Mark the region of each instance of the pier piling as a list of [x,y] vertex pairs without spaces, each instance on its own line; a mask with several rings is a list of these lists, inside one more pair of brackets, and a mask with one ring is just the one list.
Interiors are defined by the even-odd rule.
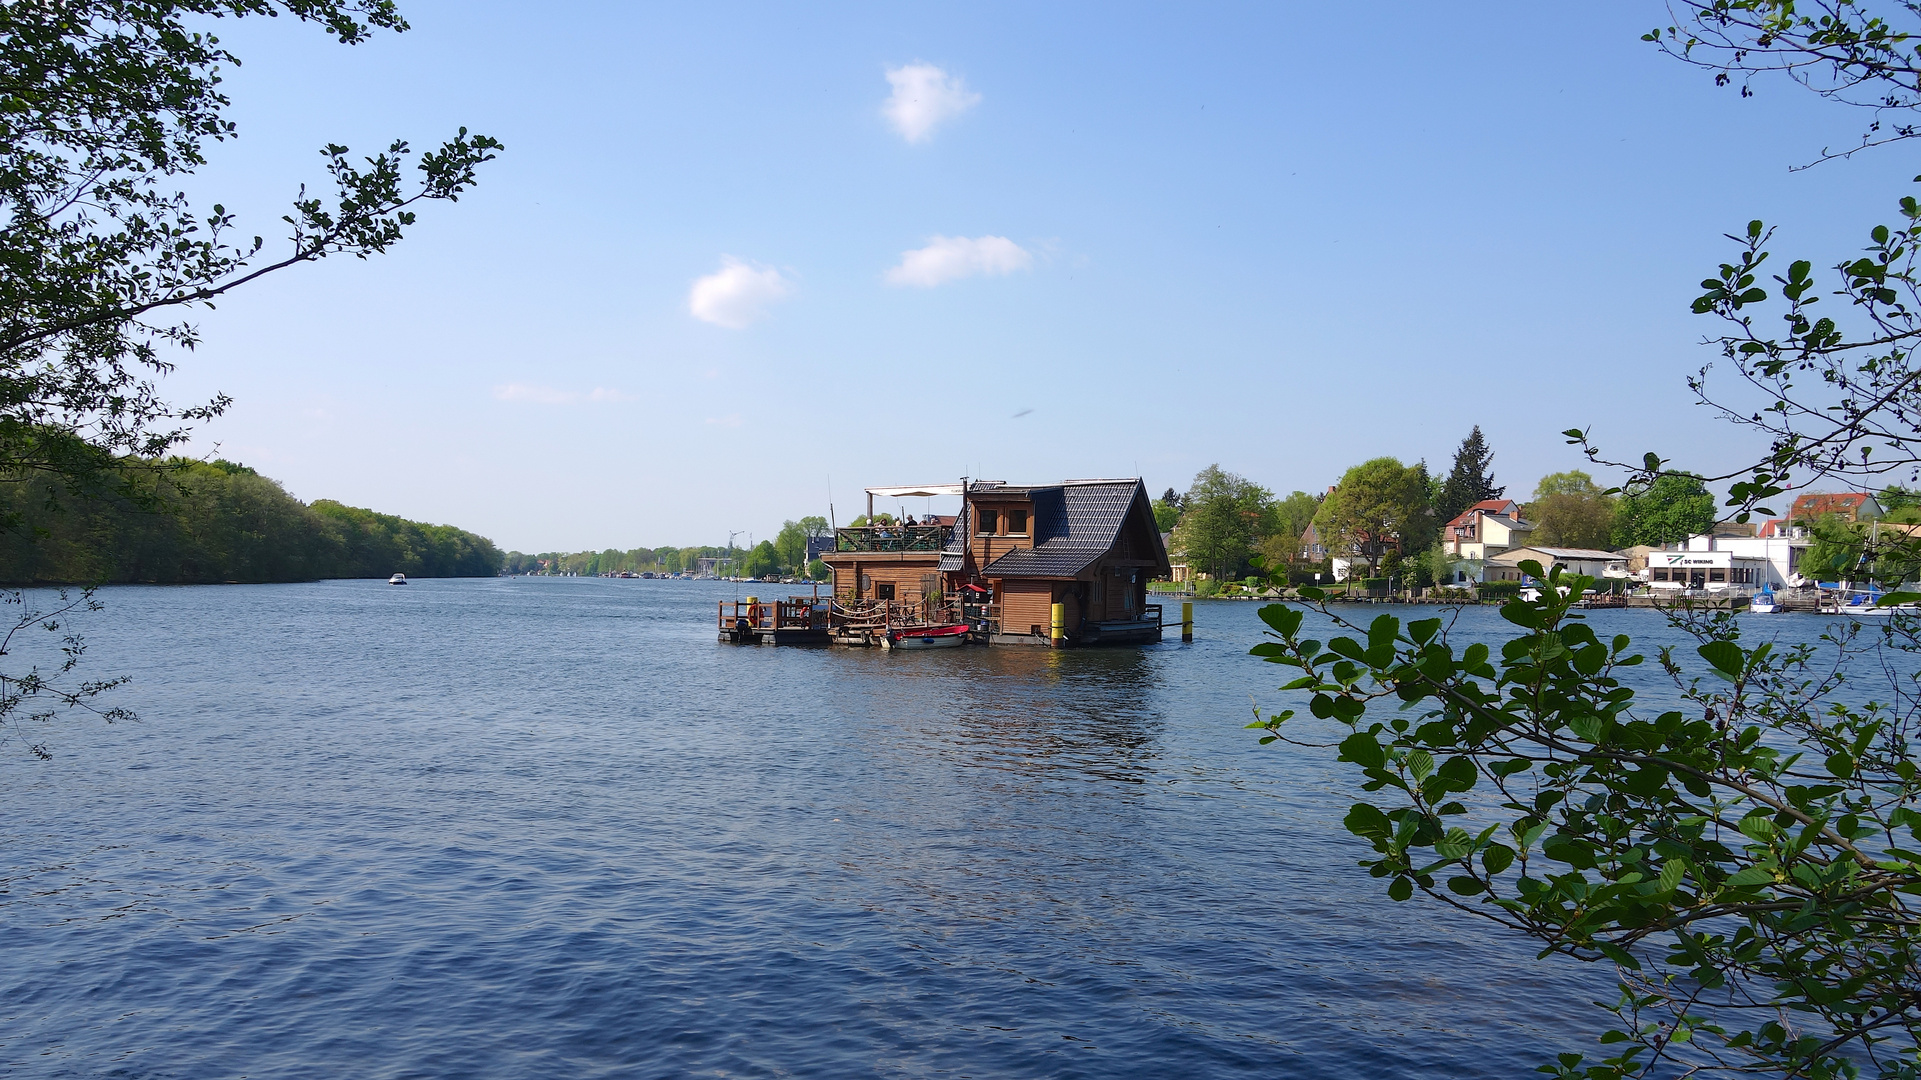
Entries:
[[1193,605],[1191,601],[1183,601],[1182,608],[1181,639],[1184,644],[1193,642]]

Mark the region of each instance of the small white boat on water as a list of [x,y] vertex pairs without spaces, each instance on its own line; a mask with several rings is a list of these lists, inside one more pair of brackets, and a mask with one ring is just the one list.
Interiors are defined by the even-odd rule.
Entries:
[[388,580],[388,585],[407,585],[408,581],[403,573],[394,573]]
[[1749,612],[1759,614],[1772,614],[1778,610],[1777,600],[1771,588],[1764,588],[1761,592],[1757,592],[1751,596],[1748,608]]

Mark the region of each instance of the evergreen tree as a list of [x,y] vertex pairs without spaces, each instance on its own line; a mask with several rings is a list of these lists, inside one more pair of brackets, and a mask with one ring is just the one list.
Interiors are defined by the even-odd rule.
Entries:
[[1506,488],[1495,485],[1491,467],[1493,454],[1488,448],[1480,428],[1476,424],[1457,450],[1451,472],[1442,487],[1440,497],[1435,508],[1440,524],[1445,524],[1479,501],[1501,497]]

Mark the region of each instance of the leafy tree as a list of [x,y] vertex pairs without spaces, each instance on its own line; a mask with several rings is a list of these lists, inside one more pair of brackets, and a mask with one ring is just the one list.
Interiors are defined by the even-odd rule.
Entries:
[[814,559],[807,565],[807,577],[817,581],[827,580],[831,574],[831,569],[823,560]]
[[[488,136],[460,135],[418,159],[416,182],[407,182],[404,165],[412,150],[401,140],[358,165],[343,145],[322,149],[333,193],[327,199],[302,190],[288,215],[288,246],[271,255],[261,237],[238,238],[236,217],[218,202],[202,214],[174,187],[204,163],[207,144],[235,137],[218,69],[240,63],[217,39],[188,20],[282,15],[321,26],[344,44],[359,44],[377,29],[408,29],[390,0],[63,0],[0,5],[0,252],[0,481],[37,480],[32,499],[117,483],[123,496],[139,492],[125,458],[153,461],[185,439],[190,425],[225,410],[225,396],[182,408],[162,400],[154,381],[172,367],[162,349],[195,345],[193,314],[239,286],[288,267],[342,253],[367,258],[398,242],[422,201],[457,200],[501,145]],[[18,483],[0,510],[0,529],[19,527]]]
[[807,538],[821,538],[829,535],[831,531],[830,523],[827,518],[816,515],[811,515],[800,518],[798,524]]
[[1323,498],[1313,524],[1331,548],[1346,547],[1369,561],[1370,577],[1376,576],[1382,558],[1389,550],[1404,553],[1403,536],[1414,538],[1415,550],[1422,550],[1433,531],[1434,508],[1428,504],[1425,468],[1403,466],[1396,458],[1376,458],[1348,469],[1337,487]]
[[1177,528],[1173,547],[1184,554],[1194,568],[1208,573],[1218,581],[1241,576],[1257,543],[1272,530],[1272,495],[1268,490],[1236,474],[1223,471],[1215,464],[1200,471],[1182,501],[1185,511]]
[[[1621,984],[1602,1060],[1566,1053],[1540,1071],[1583,1080],[1655,1076],[1912,1077],[1921,1072],[1921,771],[1912,736],[1921,715],[1921,620],[1896,610],[1872,633],[1837,627],[1817,646],[1743,645],[1733,614],[1672,611],[1670,627],[1692,641],[1657,654],[1671,689],[1647,701],[1622,676],[1643,660],[1625,635],[1602,639],[1572,606],[1590,580],[1553,569],[1538,601],[1511,600],[1500,612],[1514,628],[1498,647],[1452,639],[1443,620],[1348,622],[1331,610],[1308,638],[1300,609],[1275,606],[1262,613],[1278,637],[1255,652],[1301,672],[1288,686],[1316,721],[1332,724],[1362,794],[1345,824],[1374,848],[1369,869],[1396,901],[1420,894],[1491,920],[1551,952],[1614,964]],[[1868,249],[1831,263],[1837,312],[1816,314],[1825,288],[1811,260],[1796,260],[1764,283],[1770,229],[1758,220],[1736,237],[1736,255],[1705,280],[1693,310],[1725,321],[1718,343],[1736,376],[1734,396],[1701,373],[1689,385],[1726,420],[1770,438],[1760,460],[1711,478],[1680,471],[1653,452],[1632,463],[1606,461],[1579,428],[1566,434],[1595,461],[1628,467],[1619,539],[1657,542],[1708,527],[1715,514],[1706,484],[1731,481],[1729,503],[1744,519],[1789,488],[1829,476],[1864,481],[1921,464],[1921,371],[1912,360],[1921,314],[1913,262],[1921,234],[1921,201],[1902,198],[1900,226],[1873,228]],[[1676,24],[1646,38],[1749,95],[1757,78],[1781,73],[1825,97],[1874,110],[1860,148],[1920,135],[1921,7],[1908,3],[1679,0]],[[1256,722],[1268,740],[1293,739],[1286,709]],[[1862,564],[1873,576],[1901,572],[1880,552]],[[1921,594],[1895,593],[1884,604],[1921,601]]]
[[1434,506],[1438,520],[1437,527],[1444,525],[1478,502],[1501,497],[1506,488],[1495,485],[1491,467],[1493,456],[1479,427],[1475,425],[1456,451],[1453,464]]
[[1164,499],[1153,502],[1152,508],[1158,530],[1163,533],[1171,532],[1178,524],[1180,519],[1180,512],[1177,505]]
[[[1524,562],[1524,570],[1551,583],[1538,601],[1511,600],[1501,613],[1519,632],[1499,649],[1452,641],[1443,620],[1381,616],[1363,627],[1324,607],[1334,629],[1305,630],[1302,609],[1275,605],[1261,612],[1278,639],[1255,647],[1256,655],[1301,671],[1287,688],[1307,696],[1311,716],[1340,728],[1339,759],[1357,770],[1368,794],[1347,812],[1345,826],[1374,849],[1365,864],[1396,902],[1417,892],[1536,939],[1548,952],[1617,964],[1623,993],[1608,1008],[1617,1023],[1600,1038],[1622,1050],[1596,1066],[1571,1053],[1543,1070],[1562,1077],[1606,1078],[1722,1071],[1808,1077],[1854,1075],[1855,1059],[1875,1051],[1882,1076],[1912,1076],[1917,1019],[1914,965],[1921,940],[1911,901],[1921,888],[1921,775],[1906,739],[1914,698],[1899,713],[1848,703],[1836,666],[1816,664],[1814,648],[1741,647],[1733,615],[1676,617],[1713,679],[1688,677],[1680,650],[1661,651],[1684,709],[1645,708],[1619,673],[1643,661],[1625,634],[1603,640],[1571,607],[1593,580]],[[1256,720],[1266,742],[1293,740],[1292,709]],[[1921,648],[1912,624],[1898,632],[1907,648]]]
[[781,567],[790,569],[797,573],[803,568],[807,561],[807,543],[808,535],[803,525],[789,520],[783,526],[773,542],[773,549]]
[[742,576],[755,578],[777,573],[780,567],[779,557],[772,542],[762,541],[741,558],[739,573]]
[[1534,501],[1525,509],[1525,517],[1536,526],[1530,542],[1548,546],[1606,549],[1612,540],[1616,511],[1615,501],[1582,470],[1549,474],[1540,481],[1534,493]]
[[1631,490],[1619,500],[1611,537],[1617,547],[1674,543],[1710,531],[1716,522],[1716,508],[1714,499],[1699,476],[1686,473],[1665,473],[1638,491]]

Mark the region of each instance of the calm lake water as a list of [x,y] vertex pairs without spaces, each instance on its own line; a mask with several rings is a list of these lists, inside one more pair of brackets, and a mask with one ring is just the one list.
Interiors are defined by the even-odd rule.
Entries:
[[[88,672],[133,676],[116,701],[139,709],[139,724],[62,721],[47,732],[56,760],[34,762],[18,740],[0,743],[0,1074],[39,1077],[754,1077],[1517,1076],[1561,1049],[1592,1050],[1589,1000],[1613,996],[1610,971],[1532,961],[1533,949],[1431,903],[1395,904],[1354,865],[1365,850],[1338,825],[1351,800],[1329,752],[1263,748],[1241,727],[1286,673],[1244,655],[1261,633],[1254,604],[1200,603],[1195,644],[1063,653],[1009,648],[916,653],[716,645],[713,604],[736,587],[694,582],[513,579],[103,590],[108,610],[85,621]],[[1658,614],[1595,612],[1597,628],[1672,641]],[[1790,641],[1819,633],[1815,618],[1778,615],[1755,625]],[[1464,632],[1499,634],[1492,610],[1465,612]]]

